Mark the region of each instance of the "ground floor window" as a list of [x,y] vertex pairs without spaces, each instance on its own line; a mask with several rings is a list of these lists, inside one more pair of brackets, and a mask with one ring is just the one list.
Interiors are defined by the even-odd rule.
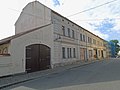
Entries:
[[92,50],[89,50],[89,58],[93,57],[92,56]]
[[72,58],[72,55],[71,48],[69,48],[70,52],[70,58]]
[[100,50],[98,52],[100,57]]
[[77,57],[76,56],[76,52],[74,47],[73,49],[73,58]]
[[76,58],[76,52],[75,48],[62,47],[62,58],[65,58],[63,59],[68,58]]
[[65,47],[62,47],[62,57],[65,58],[66,58],[65,51]]

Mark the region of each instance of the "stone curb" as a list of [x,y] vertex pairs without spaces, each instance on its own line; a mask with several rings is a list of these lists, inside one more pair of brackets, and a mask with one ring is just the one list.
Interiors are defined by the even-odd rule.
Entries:
[[[39,76],[40,75],[36,76],[38,75],[32,77],[31,75],[31,77],[27,76],[30,77],[26,79],[26,78],[19,81],[15,81],[7,84],[1,85],[0,84],[0,89],[2,89],[13,85],[25,82],[29,81],[42,77],[52,74],[58,73],[69,70],[73,68],[75,68],[83,66],[94,63],[100,60],[96,60],[94,61],[82,63],[80,66],[80,64],[71,66],[65,66],[53,69],[50,69],[46,71],[49,73],[46,73],[46,72]],[[62,70],[57,70],[60,69]],[[65,67],[65,68],[64,69],[64,67]]]

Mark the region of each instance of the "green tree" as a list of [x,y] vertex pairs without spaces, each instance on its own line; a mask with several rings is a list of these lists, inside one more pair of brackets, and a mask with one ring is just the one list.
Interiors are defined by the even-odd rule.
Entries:
[[117,40],[110,40],[111,43],[112,41],[115,45],[116,51],[116,55],[120,50],[119,41]]

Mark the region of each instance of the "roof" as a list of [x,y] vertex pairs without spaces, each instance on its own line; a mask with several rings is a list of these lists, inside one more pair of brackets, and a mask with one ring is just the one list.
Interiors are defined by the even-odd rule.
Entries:
[[22,32],[12,36],[8,37],[4,39],[0,40],[0,45],[8,43],[13,39],[14,39],[21,36],[29,33],[37,30],[45,27],[51,25],[51,23],[46,25],[44,25],[33,29],[27,30],[29,31]]

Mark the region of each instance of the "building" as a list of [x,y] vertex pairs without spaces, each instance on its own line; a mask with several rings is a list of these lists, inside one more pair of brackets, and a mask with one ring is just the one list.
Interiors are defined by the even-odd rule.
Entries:
[[46,69],[64,65],[69,64],[76,63],[82,61],[87,61],[100,59],[106,58],[106,48],[104,44],[104,40],[85,29],[61,15],[47,7],[36,1],[28,3],[23,9],[18,19],[15,24],[15,35],[12,36],[4,39],[0,41],[0,76],[3,76],[13,74],[28,72],[32,72]]
[[111,53],[111,57],[116,57],[116,48],[115,43],[111,42],[108,42],[109,46],[110,44]]
[[111,48],[111,46],[108,41],[104,41],[104,44],[106,48],[106,58],[110,58],[112,56],[111,51],[112,53]]

